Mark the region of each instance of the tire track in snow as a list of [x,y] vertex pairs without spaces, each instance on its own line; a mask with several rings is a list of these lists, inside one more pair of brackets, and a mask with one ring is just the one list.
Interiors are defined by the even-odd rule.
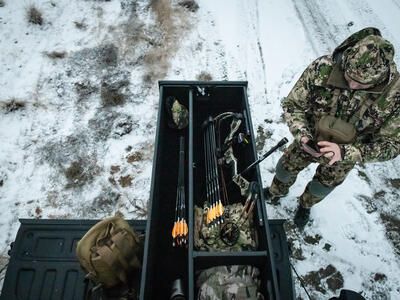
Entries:
[[256,0],[255,11],[256,16],[255,21],[253,24],[253,27],[256,35],[257,45],[261,62],[262,66],[263,73],[264,89],[264,93],[267,100],[267,86],[266,67],[263,52],[260,40],[260,36],[259,27],[260,23],[259,12],[259,2],[260,1]]
[[[331,52],[335,48],[338,43],[337,38],[334,33],[337,29],[333,29],[326,19],[317,3],[305,0],[301,1],[292,0],[293,5],[295,9],[297,15],[302,24],[307,37],[316,55],[321,55],[322,53],[326,53]],[[324,45],[323,49],[317,45]],[[317,36],[317,42],[315,41],[316,39]],[[309,29],[311,26],[311,30]]]

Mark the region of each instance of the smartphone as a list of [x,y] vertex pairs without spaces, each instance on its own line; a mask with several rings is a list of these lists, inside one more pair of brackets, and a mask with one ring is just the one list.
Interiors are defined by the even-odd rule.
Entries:
[[309,140],[307,143],[303,144],[302,145],[302,149],[306,152],[315,157],[319,157],[323,154],[319,152],[321,151],[320,150],[316,142],[312,140]]

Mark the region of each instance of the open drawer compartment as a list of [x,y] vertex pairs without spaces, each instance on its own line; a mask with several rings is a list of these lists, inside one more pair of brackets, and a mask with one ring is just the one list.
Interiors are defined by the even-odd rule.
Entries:
[[[253,189],[257,194],[250,217],[257,241],[253,249],[230,251],[221,251],[214,249],[206,251],[197,247],[194,240],[195,222],[194,207],[203,208],[206,198],[206,162],[204,146],[204,130],[207,119],[225,112],[240,114],[242,119],[240,129],[245,134],[247,141],[246,145],[234,145],[234,156],[238,158],[236,167],[239,172],[257,159],[254,137],[246,91],[248,82],[184,82],[164,81],[160,84],[160,98],[149,209],[141,287],[140,299],[168,299],[173,281],[181,278],[187,299],[195,299],[197,291],[195,285],[196,275],[200,270],[219,265],[241,265],[246,264],[255,266],[260,270],[261,290],[266,299],[279,299],[279,293],[267,217],[262,192],[261,180],[258,166],[243,175],[249,182],[257,182]],[[171,231],[174,219],[179,158],[179,136],[185,136],[185,172],[186,202],[189,236],[187,248],[172,248]],[[168,96],[172,96],[189,109],[189,127],[179,130],[168,127],[168,116],[165,105]],[[245,199],[237,185],[231,181],[231,171],[229,166],[224,172],[228,200],[227,206],[240,203],[245,204]],[[231,121],[221,122],[219,130],[222,139],[229,134]],[[218,152],[222,153],[226,150],[220,145]]]

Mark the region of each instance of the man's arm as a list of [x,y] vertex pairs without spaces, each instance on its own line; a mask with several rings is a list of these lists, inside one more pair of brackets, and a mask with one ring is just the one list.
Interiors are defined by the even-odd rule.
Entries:
[[362,162],[373,162],[386,161],[397,157],[400,153],[400,111],[398,109],[395,115],[388,119],[379,131],[378,133],[373,136],[372,140],[367,143],[356,142],[355,144],[343,145],[344,151],[344,161],[348,160]]
[[309,125],[306,118],[306,112],[310,110],[311,106],[309,101],[310,91],[310,87],[313,82],[317,72],[316,71],[321,58],[319,58],[308,66],[294,86],[287,97],[283,100],[282,105],[284,112],[284,117],[288,125],[291,132],[297,141],[300,141],[302,137],[308,137],[309,139],[313,139],[313,135],[309,128]]

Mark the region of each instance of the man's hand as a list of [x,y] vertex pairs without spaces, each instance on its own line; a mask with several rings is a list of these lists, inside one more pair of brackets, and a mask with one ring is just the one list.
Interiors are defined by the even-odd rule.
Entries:
[[326,141],[320,141],[319,143],[318,141],[318,146],[320,146],[320,152],[324,154],[325,157],[330,158],[331,158],[330,162],[327,164],[332,165],[336,162],[339,161],[340,161],[344,158],[342,158],[341,150],[338,144]]

